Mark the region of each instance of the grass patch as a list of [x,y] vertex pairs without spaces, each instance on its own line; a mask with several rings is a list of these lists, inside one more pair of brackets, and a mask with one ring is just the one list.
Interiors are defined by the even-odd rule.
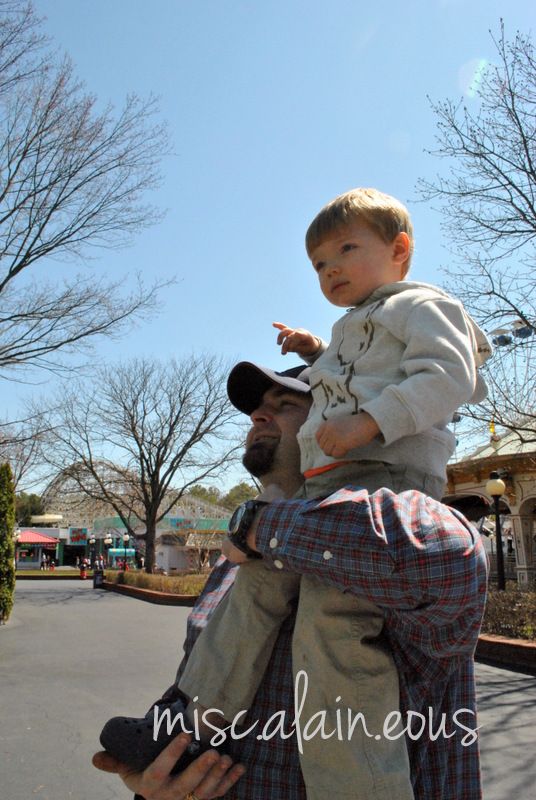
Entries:
[[188,574],[173,576],[155,575],[140,571],[126,571],[128,572],[106,570],[105,575],[105,579],[110,582],[122,584],[144,589],[149,589],[166,593],[190,595],[198,595],[205,585],[207,578],[207,574]]
[[536,591],[521,591],[514,582],[509,582],[506,591],[498,591],[492,587],[490,587],[482,629],[483,633],[503,636],[514,639],[522,639],[536,641]]
[[[26,576],[33,577],[37,576],[45,578],[57,578],[57,576],[79,578],[80,576],[80,569],[74,569],[70,570],[62,569],[51,570],[29,569],[16,570],[16,577],[24,577]],[[88,570],[86,575],[92,576],[94,572]]]

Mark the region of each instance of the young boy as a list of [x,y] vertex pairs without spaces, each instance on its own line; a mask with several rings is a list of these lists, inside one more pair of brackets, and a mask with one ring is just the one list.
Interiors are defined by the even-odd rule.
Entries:
[[[306,497],[324,496],[353,483],[372,493],[383,486],[397,493],[412,489],[441,498],[447,461],[453,450],[453,437],[446,426],[460,404],[485,398],[485,386],[476,369],[491,355],[489,343],[458,302],[429,285],[405,282],[413,248],[412,228],[407,210],[396,200],[373,189],[357,189],[335,199],[320,212],[307,231],[306,246],[327,300],[349,310],[335,325],[329,346],[308,332],[276,323],[283,352],[297,352],[312,364],[310,380],[314,406],[299,434]],[[293,674],[307,675],[307,695],[300,697],[301,720],[311,720],[316,735],[302,742],[301,764],[309,800],[359,798],[370,800],[413,800],[404,736],[385,737],[383,727],[390,714],[398,710],[398,674],[391,654],[382,637],[384,611],[358,596],[359,586],[343,593],[312,577],[271,571],[253,559],[240,570],[225,608],[219,611],[198,640],[179,686],[188,698],[198,698],[202,708],[218,707],[229,722],[250,705],[269,659],[272,640],[298,593],[299,603],[293,642]],[[351,730],[346,709],[363,720]],[[333,554],[325,552],[326,570]],[[389,536],[388,528],[377,535]]]
[[307,230],[306,247],[325,297],[335,305],[349,310],[334,326],[329,347],[310,332],[276,323],[283,352],[296,352],[312,365],[311,382],[314,403],[308,420],[299,433],[304,476],[315,481],[306,483],[307,493],[315,492],[316,478],[339,464],[342,457],[351,462],[369,460],[418,470],[427,481],[426,492],[440,500],[443,493],[446,464],[454,449],[454,437],[447,427],[456,408],[466,402],[480,402],[486,395],[486,387],[477,370],[491,354],[490,343],[458,302],[429,284],[405,281],[413,250],[413,232],[407,209],[396,200],[373,189],[357,189],[335,199],[321,211]]

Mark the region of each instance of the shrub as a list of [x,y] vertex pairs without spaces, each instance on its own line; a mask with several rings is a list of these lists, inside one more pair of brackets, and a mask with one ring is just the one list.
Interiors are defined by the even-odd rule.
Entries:
[[518,638],[532,640],[536,640],[536,591],[522,591],[514,584],[508,584],[506,591],[498,591],[492,588],[489,591],[482,629],[483,633],[505,636],[511,638]]
[[133,571],[121,572],[107,570],[105,576],[106,580],[114,583],[126,585],[168,593],[178,594],[195,595],[199,594],[203,587],[207,578],[206,574],[201,575],[197,574],[188,574],[173,576],[166,576],[158,574],[151,574],[141,571]]
[[15,520],[15,496],[13,480],[10,466],[6,463],[0,465],[0,623],[6,622],[9,618],[13,606],[15,585],[15,569],[14,558],[15,550],[13,537]]

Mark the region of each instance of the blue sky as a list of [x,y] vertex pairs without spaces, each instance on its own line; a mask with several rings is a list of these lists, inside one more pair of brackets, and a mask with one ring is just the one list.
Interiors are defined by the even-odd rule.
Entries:
[[[496,34],[503,16],[509,38],[519,29],[528,34],[534,26],[533,2],[514,0],[409,0],[405,3],[298,0],[254,2],[223,0],[91,0],[34,0],[38,13],[46,16],[45,31],[72,57],[78,75],[103,103],[110,100],[119,107],[128,92],[160,95],[161,116],[168,121],[174,154],[164,161],[164,181],[151,200],[168,212],[163,222],[140,235],[127,251],[102,251],[90,268],[114,276],[139,270],[151,277],[177,276],[177,284],[166,292],[159,315],[120,341],[101,344],[96,353],[109,362],[137,355],[180,356],[199,350],[225,355],[229,360],[252,359],[280,368],[292,365],[291,358],[279,356],[271,323],[274,319],[310,329],[326,339],[340,312],[322,297],[302,243],[307,224],[327,200],[354,186],[376,186],[409,204],[417,237],[411,278],[439,283],[444,279],[438,268],[449,264],[437,213],[416,200],[415,180],[434,174],[443,165],[424,151],[434,146],[435,121],[428,99],[461,98],[467,92],[480,60],[495,58],[489,28]],[[31,392],[19,386],[16,397]]]

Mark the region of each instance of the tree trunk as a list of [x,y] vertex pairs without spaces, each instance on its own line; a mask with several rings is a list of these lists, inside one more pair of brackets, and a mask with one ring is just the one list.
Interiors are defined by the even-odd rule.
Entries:
[[151,575],[154,571],[156,560],[156,549],[155,545],[156,533],[156,524],[155,520],[147,520],[146,527],[146,536],[145,540],[146,544],[145,567],[145,571]]

